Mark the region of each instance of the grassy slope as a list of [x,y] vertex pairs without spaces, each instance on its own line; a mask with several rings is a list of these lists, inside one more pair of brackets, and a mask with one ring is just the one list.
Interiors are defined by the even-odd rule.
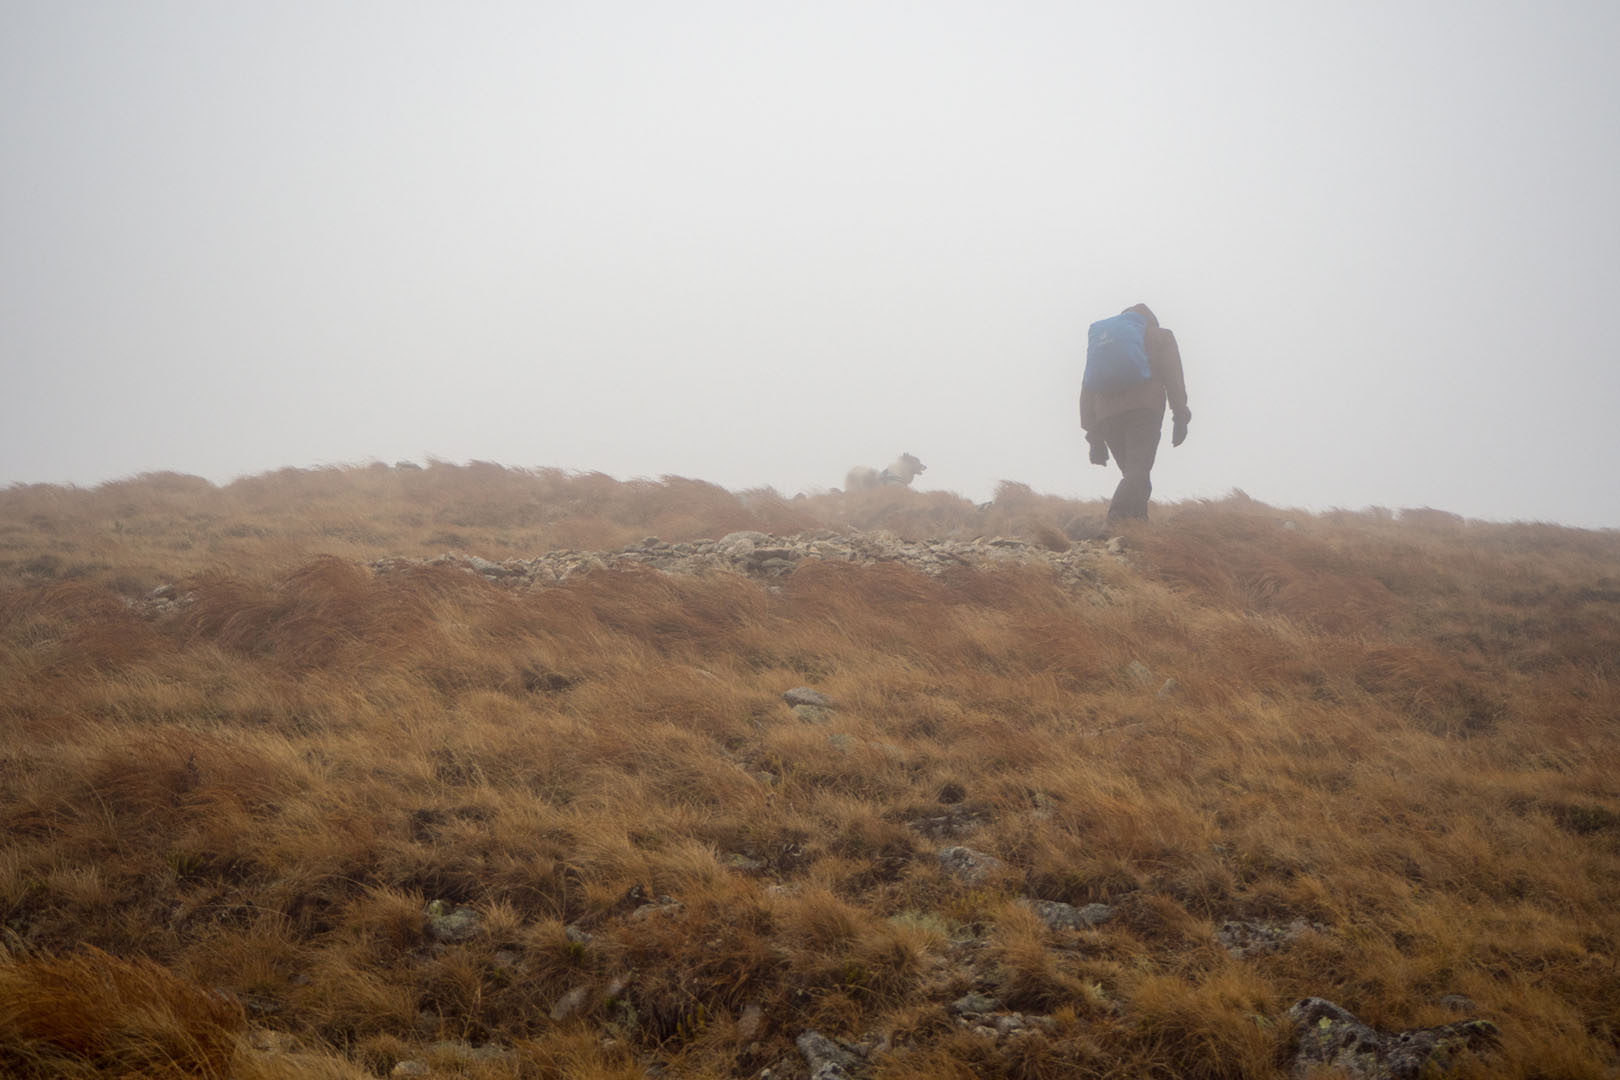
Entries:
[[[1465,994],[1503,1030],[1499,1054],[1457,1075],[1602,1077],[1615,1067],[1620,1028],[1620,693],[1620,535],[1546,526],[1469,524],[1435,512],[1299,515],[1241,499],[1167,507],[1094,593],[1067,593],[1038,572],[965,572],[934,580],[901,566],[806,565],[781,582],[603,573],[555,590],[512,592],[445,568],[373,576],[364,560],[458,549],[496,559],[552,548],[857,526],[916,536],[1042,536],[1099,510],[1005,486],[994,508],[904,490],[790,501],[678,479],[621,484],[604,477],[440,466],[275,473],[219,488],[162,475],[94,489],[16,488],[0,493],[0,934],[0,1070],[27,1075],[159,1073],[261,1077],[376,1074],[443,1038],[515,1048],[516,1058],[457,1067],[481,1075],[630,1077],[656,1059],[675,1076],[743,1076],[788,1058],[799,1031],[889,1037],[876,1076],[1277,1076],[1290,1001],[1320,994],[1390,1029],[1453,1021],[1443,996]],[[984,822],[960,841],[1006,860],[1006,874],[971,888],[946,875],[911,820],[950,812]],[[958,1027],[947,1005],[976,984],[1052,1024],[1026,1039],[992,1044]],[[1086,933],[1048,931],[1014,897],[1115,904],[1117,920]],[[1278,952],[1235,958],[1214,937],[1227,920],[1314,925]],[[421,911],[433,898],[475,906],[487,932],[466,945],[434,946]],[[843,705],[827,726],[798,721],[779,695],[807,683]],[[152,620],[125,603],[166,582],[195,592],[194,605]],[[680,910],[632,922],[625,896],[634,885],[681,901]],[[561,1021],[551,1012],[577,986],[589,991]]]

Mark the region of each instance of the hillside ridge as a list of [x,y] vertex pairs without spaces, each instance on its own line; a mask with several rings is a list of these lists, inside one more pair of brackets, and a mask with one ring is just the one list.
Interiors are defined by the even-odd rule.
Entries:
[[0,1040],[0,1072],[28,1079],[129,1074],[243,1080],[433,1076],[507,1080],[763,1077],[1284,1080],[1318,1065],[1363,1080],[1446,1066],[1457,1080],[1597,1080],[1620,1066],[1620,668],[1620,533],[1472,522],[1436,511],[1285,511],[1242,497],[1155,507],[1155,521],[1100,541],[1103,506],[1004,485],[990,505],[916,490],[786,499],[674,478],[645,483],[485,466],[274,473],[220,488],[164,476],[97,489],[0,491]]
[[451,551],[433,558],[384,558],[369,565],[381,573],[419,565],[445,565],[461,568],[495,582],[531,586],[564,583],[596,570],[649,569],[667,573],[692,574],[731,572],[762,578],[781,577],[805,561],[830,561],[862,566],[890,563],[912,567],[934,577],[961,568],[1047,566],[1065,585],[1096,583],[1096,566],[1104,558],[1123,559],[1126,539],[1069,542],[1049,535],[1042,541],[1009,536],[978,537],[970,540],[935,539],[908,540],[886,531],[818,529],[812,532],[777,536],[755,530],[738,530],[717,539],[666,542],[654,536],[622,547],[597,551],[552,550],[529,558],[514,557],[499,561]]

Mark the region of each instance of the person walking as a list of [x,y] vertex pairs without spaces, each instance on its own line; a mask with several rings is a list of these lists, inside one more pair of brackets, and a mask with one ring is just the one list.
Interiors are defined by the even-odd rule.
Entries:
[[1123,474],[1110,502],[1107,517],[1109,524],[1147,519],[1151,479],[1167,403],[1173,419],[1171,446],[1179,447],[1186,438],[1190,418],[1182,362],[1174,332],[1162,327],[1146,304],[1137,304],[1112,318],[1091,325],[1086,373],[1080,398],[1080,416],[1094,465],[1107,466],[1110,453]]

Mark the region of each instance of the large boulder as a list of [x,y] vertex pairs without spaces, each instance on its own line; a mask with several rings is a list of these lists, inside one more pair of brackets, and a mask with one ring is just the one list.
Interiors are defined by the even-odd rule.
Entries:
[[963,846],[953,846],[941,850],[938,855],[941,864],[947,872],[968,885],[978,885],[1006,869],[1006,864],[994,856]]
[[1296,1026],[1293,1061],[1294,1075],[1303,1077],[1320,1067],[1338,1068],[1354,1080],[1415,1080],[1446,1071],[1460,1053],[1489,1047],[1497,1039],[1497,1028],[1487,1021],[1472,1019],[1441,1026],[1386,1033],[1372,1028],[1341,1007],[1321,998],[1309,997],[1296,1002],[1287,1013]]

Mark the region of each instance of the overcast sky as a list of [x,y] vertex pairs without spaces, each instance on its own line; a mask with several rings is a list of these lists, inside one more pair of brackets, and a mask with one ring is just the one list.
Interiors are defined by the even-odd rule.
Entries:
[[1002,478],[1079,498],[1110,494],[1118,472],[1088,466],[1076,410],[1087,323],[1142,300],[1179,336],[1194,417],[1185,446],[1160,449],[1156,497],[1219,497],[1235,487],[1276,506],[1433,506],[1475,517],[1620,527],[1620,373],[1611,316],[1620,291],[1620,2],[1581,2],[1057,2],[696,0],[544,2],[0,0],[0,482],[92,483],[160,469],[221,481],[281,467],[438,457],[804,490],[839,486],[847,467],[915,452],[930,468],[917,484],[984,499]]

